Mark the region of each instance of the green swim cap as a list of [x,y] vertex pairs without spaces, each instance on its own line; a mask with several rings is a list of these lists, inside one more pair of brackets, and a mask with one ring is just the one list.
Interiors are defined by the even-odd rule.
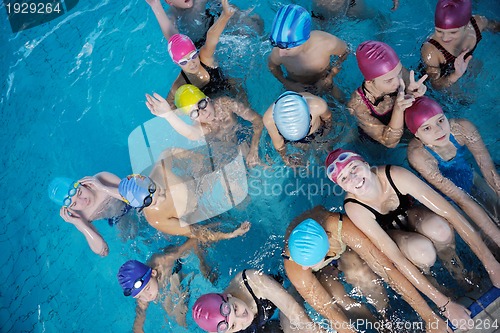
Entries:
[[190,106],[195,105],[202,99],[206,98],[206,95],[197,87],[193,85],[189,84],[185,84],[178,88],[175,94],[175,106],[180,109],[183,109],[183,112],[187,113],[187,108],[192,107]]

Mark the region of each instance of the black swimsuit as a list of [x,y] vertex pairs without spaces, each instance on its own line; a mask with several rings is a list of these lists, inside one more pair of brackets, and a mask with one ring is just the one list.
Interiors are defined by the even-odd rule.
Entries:
[[[440,64],[441,76],[445,76],[450,74],[455,71],[454,64],[456,57],[447,51],[440,43],[433,39],[430,39],[428,42],[433,45],[442,53],[445,58],[446,62],[444,64]],[[482,40],[482,35],[475,19],[471,16],[470,22],[474,29],[476,36],[476,44],[472,50],[467,53],[464,57],[464,59],[472,55],[478,44]]]
[[[208,96],[212,96],[217,93],[226,90],[230,90],[230,84],[224,76],[220,68],[218,67],[213,68],[206,65],[200,61],[201,66],[208,72],[210,79],[208,83],[199,89]],[[187,84],[191,84],[191,83],[184,71],[181,71],[181,74]]]
[[258,298],[256,297],[248,283],[248,280],[246,274],[246,270],[243,270],[242,275],[243,281],[248,291],[251,295],[255,302],[257,306],[258,313],[250,325],[250,326],[245,329],[237,332],[240,333],[257,333],[264,332],[263,326],[270,320],[274,313],[277,308],[272,302],[266,299]]
[[411,195],[404,195],[399,191],[394,183],[390,174],[390,165],[386,165],[385,172],[388,180],[390,184],[396,193],[399,201],[399,204],[397,208],[385,214],[382,214],[366,204],[359,201],[355,199],[351,198],[344,200],[344,205],[349,202],[356,203],[366,208],[374,215],[376,220],[379,224],[384,230],[396,229],[409,230],[405,224],[407,217],[407,211],[411,208],[413,203]]

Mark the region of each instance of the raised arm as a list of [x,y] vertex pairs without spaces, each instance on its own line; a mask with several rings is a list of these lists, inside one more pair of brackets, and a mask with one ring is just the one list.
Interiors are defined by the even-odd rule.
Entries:
[[[293,332],[292,327],[293,327],[300,323],[301,325],[313,327],[313,329],[309,329],[301,330],[301,332],[325,332],[318,328],[314,329],[311,319],[309,318],[304,309],[278,282],[271,277],[256,270],[247,270],[246,273],[250,286],[257,297],[270,300],[289,320],[291,325],[291,328],[283,327],[285,332]],[[337,330],[340,332],[355,332],[352,330]],[[307,325],[309,323],[312,325]]]
[[391,167],[391,173],[396,187],[404,194],[409,194],[435,213],[444,218],[451,224],[479,259],[480,259],[489,275],[494,286],[500,287],[500,265],[481,239],[479,235],[464,217],[445,199],[412,173],[404,168],[396,167]]
[[175,34],[179,32],[177,28],[172,21],[167,15],[160,1],[161,0],[145,0],[150,6],[157,20],[163,34],[167,41]]
[[437,161],[423,146],[418,140],[413,139],[408,146],[408,159],[411,166],[417,171],[431,184],[437,189],[450,198],[488,235],[500,246],[500,230],[491,219],[482,207],[476,202],[465,192],[457,186],[449,179],[443,176],[439,169]]
[[79,180],[80,183],[93,189],[93,190],[102,192],[114,198],[119,200],[123,200],[118,190],[118,186],[120,182],[120,178],[112,173],[106,172],[101,172],[93,176],[87,176]]
[[441,73],[441,57],[443,57],[434,45],[427,42],[421,47],[421,58],[425,65],[425,70],[429,77],[432,85],[436,89],[441,89],[449,87],[459,80],[465,72],[472,57],[464,58],[466,54],[470,50],[464,50],[457,58],[454,63],[455,71],[447,75],[442,75],[445,73]]
[[86,221],[83,217],[79,216],[76,212],[66,207],[62,207],[60,211],[60,215],[65,221],[74,225],[84,236],[89,246],[93,252],[102,256],[107,256],[109,252],[109,249],[107,244],[99,233],[95,229],[91,224],[90,221]]
[[198,140],[202,138],[204,134],[204,132],[201,126],[190,125],[185,123],[182,119],[173,112],[169,104],[163,97],[156,93],[154,93],[153,96],[146,94],[146,105],[153,115],[163,118],[169,122],[170,124],[178,133],[191,140]]
[[214,55],[220,36],[225,28],[230,19],[235,13],[235,9],[233,6],[229,5],[228,0],[221,0],[223,10],[220,17],[216,21],[210,28],[207,32],[206,42],[200,50],[200,58],[203,63],[210,67],[215,67],[216,63],[215,62]]
[[438,323],[438,332],[447,332],[447,325],[439,316],[435,314],[420,294],[406,277],[395,267],[388,257],[381,252],[352,222],[349,218],[344,218],[342,230],[342,239],[346,245],[352,248],[368,265],[374,272],[385,280],[407,303],[411,305],[414,310],[418,313],[427,324],[426,332],[430,332],[431,324]]
[[421,292],[434,302],[438,307],[442,307],[446,305],[445,314],[448,319],[460,322],[467,322],[470,318],[465,308],[457,303],[452,302],[443,294],[432,285],[424,276],[401,252],[396,244],[378,224],[374,218],[373,214],[363,207],[355,203],[350,202],[344,205],[346,212],[351,220],[370,240],[379,250],[389,258],[403,275]]

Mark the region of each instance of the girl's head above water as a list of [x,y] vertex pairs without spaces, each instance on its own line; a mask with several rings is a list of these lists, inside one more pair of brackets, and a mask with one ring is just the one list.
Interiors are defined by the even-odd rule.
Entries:
[[376,41],[365,41],[358,46],[356,53],[356,57],[360,71],[361,71],[366,81],[372,80],[386,74],[396,68],[400,62],[399,58],[393,49],[388,45],[382,42]]
[[411,132],[415,134],[422,125],[428,120],[436,115],[444,113],[441,107],[437,102],[430,98],[425,96],[416,99],[414,103],[410,107],[405,110],[405,121],[406,125]]
[[442,29],[452,29],[459,28],[468,24],[472,15],[471,0],[439,0],[436,6],[435,17],[435,27]]
[[192,53],[196,52],[196,48],[193,42],[188,36],[180,34],[175,34],[168,40],[168,51],[170,56],[175,63],[179,64],[182,58]]
[[338,184],[338,177],[341,171],[351,162],[357,160],[364,162],[364,160],[362,156],[352,151],[342,149],[338,148],[331,152],[327,157],[325,163],[327,175],[329,179]]

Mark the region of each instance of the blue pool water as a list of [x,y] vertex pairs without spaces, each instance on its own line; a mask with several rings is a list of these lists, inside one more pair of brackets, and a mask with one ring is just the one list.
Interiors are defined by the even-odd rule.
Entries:
[[[46,192],[47,184],[53,177],[63,175],[76,178],[106,170],[122,176],[131,172],[126,138],[134,128],[152,117],[144,104],[144,94],[155,91],[165,94],[179,71],[166,54],[166,46],[153,14],[144,0],[123,1],[81,1],[72,11],[49,23],[14,34],[10,30],[4,5],[0,6],[1,119],[0,196],[0,265],[0,332],[129,332],[132,326],[135,303],[124,298],[116,279],[118,267],[129,258],[144,260],[165,246],[180,243],[180,239],[159,235],[142,220],[133,230],[123,231],[102,221],[94,223],[109,245],[110,255],[101,259],[90,251],[83,237],[59,217],[57,208],[48,199]],[[223,215],[226,220],[252,222],[252,230],[243,238],[217,243],[208,250],[208,261],[217,267],[220,278],[215,287],[196,274],[191,284],[190,307],[198,295],[205,292],[224,289],[233,274],[250,267],[273,273],[283,269],[280,258],[284,229],[293,217],[319,203],[336,210],[341,206],[341,197],[332,196],[324,177],[287,174],[281,166],[275,165],[264,172],[258,169],[249,172],[249,197],[239,207]],[[391,1],[366,0],[372,17],[365,20],[347,17],[322,25],[324,29],[347,41],[353,50],[363,40],[378,39],[391,44],[407,67],[416,68],[420,46],[432,29],[434,0],[411,2],[401,1],[401,8],[393,13],[389,11]],[[469,94],[457,93],[453,96],[434,94],[451,114],[471,119],[478,127],[497,166],[500,159],[498,148],[498,114],[500,37],[486,32],[475,54],[469,79],[463,85]],[[227,75],[243,79],[253,108],[261,115],[283,89],[268,71],[266,59],[271,47],[265,37],[237,37],[229,32],[222,36],[217,55]],[[192,320],[188,318],[189,329],[176,327],[165,315],[160,305],[149,307],[145,332],[198,332]],[[351,54],[338,77],[342,89],[347,96],[361,83],[361,75]],[[287,2],[260,1],[251,3],[265,22],[264,31],[268,32],[276,9]],[[498,0],[474,1],[474,11],[500,21]],[[344,125],[353,123],[341,106],[336,106],[334,113],[338,123],[335,130],[344,142],[352,132]],[[373,156],[374,162],[405,163],[404,146],[390,152],[383,151]],[[268,138],[262,138],[260,155],[268,154],[270,160],[277,160]],[[196,259],[187,259],[186,271],[196,271]],[[301,184],[311,185],[318,193],[309,197]],[[271,188],[286,185],[292,191],[276,193]],[[240,0],[233,2],[243,9],[249,8],[247,2]]]

